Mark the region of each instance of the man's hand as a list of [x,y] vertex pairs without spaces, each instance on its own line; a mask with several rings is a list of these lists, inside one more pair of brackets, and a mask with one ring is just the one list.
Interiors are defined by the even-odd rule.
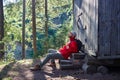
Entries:
[[69,46],[66,46],[66,49],[69,49]]

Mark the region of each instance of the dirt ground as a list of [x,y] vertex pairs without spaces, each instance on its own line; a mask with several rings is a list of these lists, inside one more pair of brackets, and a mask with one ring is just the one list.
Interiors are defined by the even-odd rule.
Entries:
[[52,67],[48,66],[49,63],[44,66],[42,70],[37,71],[33,71],[29,70],[30,66],[34,65],[35,64],[33,60],[29,59],[30,60],[23,60],[15,62],[13,62],[7,65],[1,65],[0,68],[0,80],[120,80],[120,73],[119,71],[115,71],[114,73],[114,71],[107,73],[109,74],[104,74],[104,75],[100,73],[89,74],[85,74],[81,69],[73,70],[61,70],[59,69],[59,65],[56,61],[56,67]]

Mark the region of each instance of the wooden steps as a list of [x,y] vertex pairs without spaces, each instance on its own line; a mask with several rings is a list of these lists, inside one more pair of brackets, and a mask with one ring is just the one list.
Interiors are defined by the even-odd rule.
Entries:
[[60,69],[64,70],[69,69],[78,69],[82,67],[83,61],[83,60],[85,56],[83,53],[73,53],[70,58],[69,60],[60,60]]

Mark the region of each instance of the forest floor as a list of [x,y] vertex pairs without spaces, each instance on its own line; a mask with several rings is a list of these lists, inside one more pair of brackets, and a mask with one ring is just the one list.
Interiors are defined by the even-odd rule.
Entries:
[[7,64],[3,65],[0,65],[0,80],[120,80],[120,72],[114,71],[107,74],[104,74],[104,75],[100,73],[89,74],[85,74],[81,69],[73,70],[61,70],[59,69],[59,65],[57,61],[56,63],[56,67],[51,67],[47,65],[50,63],[48,63],[44,66],[42,70],[36,71],[31,71],[29,68],[33,65],[39,63],[39,60],[36,60],[28,59],[26,60],[22,60],[14,62],[12,62],[6,65]]

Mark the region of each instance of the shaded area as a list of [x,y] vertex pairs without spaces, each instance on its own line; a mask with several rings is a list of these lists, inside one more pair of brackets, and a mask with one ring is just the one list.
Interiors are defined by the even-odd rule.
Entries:
[[28,64],[24,64],[24,62],[20,63],[22,62],[13,62],[9,63],[9,64],[4,66],[0,71],[0,80],[5,80],[3,79],[8,80],[6,79],[10,80],[8,79],[12,80],[10,79],[15,80],[27,80],[30,78],[26,76],[27,68],[28,70]]
[[[44,74],[41,74],[45,71],[43,71],[37,70],[39,71],[31,71],[33,75],[33,80],[46,80],[46,78]],[[33,66],[37,65],[35,64],[40,64],[41,60],[40,58],[37,58],[33,60],[32,65]]]
[[5,78],[8,73],[11,69],[11,65],[12,67],[15,63],[16,62],[11,62],[13,63],[10,63],[3,68],[0,72],[0,80],[2,80],[2,78]]
[[82,73],[84,72],[80,69],[72,70],[61,70],[59,69],[59,65],[57,61],[56,63],[56,67],[52,67],[48,66],[50,64],[48,63],[46,64],[40,72],[40,70],[38,71],[33,71],[29,70],[30,66],[32,66],[32,65],[40,62],[38,58],[38,60],[26,59],[28,60],[23,60],[15,62],[11,62],[11,63],[7,65],[2,68],[1,69],[1,65],[0,67],[1,71],[0,69],[0,80],[8,79],[13,80],[120,80],[120,72],[116,72],[115,70],[111,70],[110,73],[106,74],[104,74],[104,75],[100,73],[88,74]]

